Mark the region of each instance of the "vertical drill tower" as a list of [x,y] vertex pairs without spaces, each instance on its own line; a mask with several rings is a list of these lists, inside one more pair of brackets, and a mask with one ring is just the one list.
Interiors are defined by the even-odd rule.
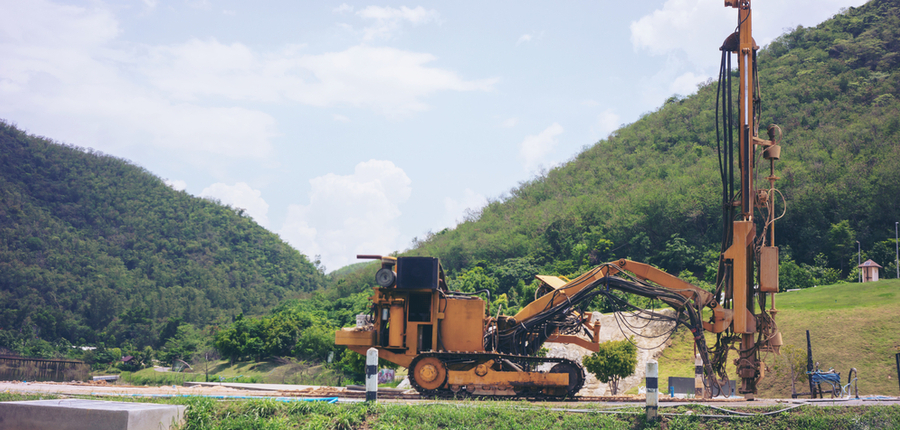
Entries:
[[[774,245],[774,182],[778,179],[774,174],[774,161],[780,157],[780,147],[774,135],[781,130],[776,126],[769,126],[769,140],[758,138],[759,88],[757,78],[756,55],[758,48],[752,36],[751,0],[725,0],[725,6],[739,9],[737,32],[727,39],[722,49],[737,57],[739,85],[737,116],[738,158],[740,184],[735,197],[729,203],[739,208],[739,213],[723,222],[731,224],[730,244],[722,256],[725,269],[725,283],[724,298],[734,311],[732,330],[740,339],[739,355],[736,361],[738,375],[742,380],[739,391],[750,399],[757,392],[756,384],[764,375],[764,365],[760,361],[760,352],[768,350],[776,352],[781,339],[774,325],[774,295],[778,290],[778,249]],[[769,189],[757,189],[755,184],[757,152],[758,147],[763,149],[762,156],[770,162]],[[767,311],[765,307],[767,294],[771,296],[772,308]],[[757,209],[761,210],[760,216],[755,216]]]

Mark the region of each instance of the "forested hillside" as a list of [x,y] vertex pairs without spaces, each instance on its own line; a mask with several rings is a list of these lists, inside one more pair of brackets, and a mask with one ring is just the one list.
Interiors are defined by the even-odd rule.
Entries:
[[[202,336],[231,359],[285,355],[320,361],[333,348],[332,327],[351,324],[355,313],[365,312],[378,263],[360,264],[337,271],[327,279],[307,259],[237,210],[169,189],[159,178],[122,160],[28,136],[5,123],[0,134],[0,346],[29,337],[120,344],[125,337],[133,347],[149,343],[166,351],[167,357],[190,357]],[[535,273],[575,276],[594,265],[624,257],[651,263],[705,287],[714,278],[722,231],[722,207],[715,108],[717,81],[708,81],[691,96],[672,96],[664,105],[556,167],[500,196],[455,228],[428,234],[403,254],[440,256],[453,289],[491,291],[492,309],[512,313],[533,298]],[[775,169],[786,215],[776,223],[776,244],[781,247],[781,288],[803,288],[856,279],[856,241],[860,242],[863,259],[871,258],[885,267],[881,277],[894,277],[894,223],[900,215],[900,0],[873,0],[861,7],[848,9],[814,28],[796,28],[759,51],[759,75],[762,99],[761,125],[776,123],[784,130],[782,156]],[[200,335],[195,330],[217,319],[228,321],[237,320]],[[341,366],[361,365],[355,354],[343,354]],[[315,291],[301,301],[283,301],[308,291]]]
[[[505,292],[512,306],[527,301],[534,273],[574,275],[596,264],[624,256],[656,265],[699,282],[713,280],[722,229],[721,190],[717,152],[716,101],[717,82],[708,81],[689,97],[673,96],[664,105],[541,176],[513,188],[454,229],[435,232],[420,240],[408,254],[439,256],[458,286],[476,285],[490,289],[494,298]],[[762,137],[768,124],[776,123],[784,130],[782,160],[776,164],[777,186],[784,195],[788,212],[776,225],[776,241],[782,252],[782,288],[798,288],[855,278],[857,239],[861,244],[863,260],[871,258],[886,267],[881,276],[894,276],[894,222],[900,219],[900,6],[897,0],[874,0],[861,7],[846,10],[814,28],[798,28],[783,35],[759,52],[759,75],[762,99]],[[784,209],[779,198],[777,211]]]
[[3,121],[0,125],[0,347],[8,347],[35,338],[115,345],[128,341],[132,346],[157,345],[161,329],[169,320],[202,326],[218,319],[229,321],[239,313],[261,314],[282,300],[324,287],[324,275],[307,258],[253,221],[244,211],[170,189],[161,179],[131,163],[107,155],[30,136]]

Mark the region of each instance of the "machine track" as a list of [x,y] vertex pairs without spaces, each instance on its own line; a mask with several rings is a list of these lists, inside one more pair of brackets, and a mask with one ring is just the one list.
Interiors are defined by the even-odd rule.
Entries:
[[455,392],[446,385],[450,370],[468,370],[482,363],[493,362],[517,366],[524,371],[535,371],[538,366],[549,363],[554,364],[548,373],[568,373],[570,382],[566,388],[564,393],[557,392],[549,393],[545,390],[537,389],[526,389],[516,390],[514,395],[484,395],[476,394],[477,396],[507,398],[558,399],[574,396],[584,386],[585,376],[583,367],[575,361],[564,358],[543,357],[484,352],[465,352],[451,351],[447,352],[430,352],[419,354],[409,366],[410,385],[425,397],[441,397],[470,396],[470,392],[463,388]]

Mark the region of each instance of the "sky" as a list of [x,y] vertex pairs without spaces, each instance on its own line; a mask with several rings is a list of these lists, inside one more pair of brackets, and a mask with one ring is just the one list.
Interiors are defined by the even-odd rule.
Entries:
[[[720,0],[569,1],[561,2],[515,1],[398,2],[185,0],[92,0],[86,1],[0,0],[0,118],[31,134],[109,154],[146,168],[173,188],[244,209],[255,221],[331,271],[356,262],[356,254],[385,254],[410,248],[413,240],[456,225],[490,201],[503,199],[508,191],[575,157],[579,152],[658,107],[671,95],[689,95],[718,72],[720,44],[737,26],[737,11]],[[863,0],[757,0],[753,2],[754,36],[761,47],[796,26],[814,26]]]

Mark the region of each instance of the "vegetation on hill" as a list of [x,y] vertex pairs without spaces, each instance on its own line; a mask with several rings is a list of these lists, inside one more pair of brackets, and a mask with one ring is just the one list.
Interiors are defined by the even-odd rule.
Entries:
[[[711,81],[699,86],[696,95],[671,97],[661,108],[622,128],[565,163],[517,187],[486,206],[457,227],[426,235],[405,254],[438,256],[455,284],[490,289],[492,297],[508,301],[511,312],[532,298],[534,274],[576,275],[599,263],[625,257],[651,263],[702,285],[714,280],[722,228],[721,191],[718,163],[715,101],[717,85]],[[900,144],[900,20],[900,0],[873,0],[861,7],[845,10],[814,28],[797,28],[776,39],[759,53],[759,76],[762,93],[762,125],[779,124],[784,131],[782,158],[776,165],[777,184],[786,201],[786,215],[776,223],[776,242],[781,252],[781,289],[802,288],[856,279],[856,240],[861,244],[863,260],[871,258],[885,267],[881,276],[894,277],[894,222],[900,218]],[[779,199],[777,212],[785,208]]]
[[[501,305],[509,315],[530,301],[535,291],[534,275],[540,273],[572,277],[597,264],[623,257],[650,262],[701,286],[709,286],[715,275],[722,224],[715,119],[716,85],[709,81],[690,97],[673,96],[663,106],[577,155],[571,161],[511,190],[510,194],[494,201],[454,229],[447,229],[418,240],[404,255],[440,256],[452,288],[463,291],[489,290],[493,299],[491,314]],[[759,53],[759,73],[763,95],[763,122],[780,124],[784,131],[782,160],[777,164],[778,185],[785,197],[787,212],[775,227],[782,255],[781,290],[856,280],[855,240],[861,241],[863,259],[872,258],[885,266],[882,276],[893,277],[893,219],[900,219],[900,166],[900,146],[892,144],[900,135],[900,56],[900,0],[875,0],[862,7],[844,11],[815,28],[798,28],[780,37]],[[328,325],[351,325],[353,313],[364,312],[378,263],[361,263],[338,272],[325,291],[317,292],[303,307],[326,310]],[[787,318],[784,327],[806,327],[802,320]],[[261,336],[246,345],[260,345],[270,342]]]
[[[339,368],[359,365],[345,351],[330,349],[333,328],[352,324],[354,314],[365,312],[377,262],[359,263],[325,277],[318,267],[236,209],[174,191],[143,169],[106,155],[30,137],[4,122],[0,132],[0,344],[23,350],[36,338],[139,347],[146,344],[162,350],[162,361],[185,357],[213,343],[223,357],[238,360],[284,355],[319,361],[330,351],[338,352]],[[455,228],[428,234],[403,254],[441,257],[451,288],[465,291],[488,290],[492,296],[491,312],[513,313],[533,298],[535,273],[574,276],[597,264],[625,257],[650,263],[706,288],[715,277],[722,225],[715,104],[717,84],[709,80],[691,96],[674,95],[659,108],[574,156],[571,160],[509,190]],[[759,75],[762,92],[762,124],[777,123],[784,129],[782,159],[775,168],[786,214],[776,225],[776,243],[781,249],[781,289],[803,288],[856,280],[856,241],[860,242],[863,259],[871,258],[885,267],[881,277],[893,277],[893,223],[900,218],[900,144],[900,0],[873,0],[861,7],[845,10],[812,29],[799,27],[781,36],[759,52]]]
[[[324,287],[325,277],[321,270],[277,236],[256,224],[244,211],[171,189],[159,178],[126,161],[86,149],[60,144],[24,133],[8,123],[0,122],[0,347],[25,351],[37,340],[78,344],[96,344],[163,347],[179,324],[205,325],[215,321],[229,321],[240,313],[261,314],[281,301]],[[163,329],[174,322],[167,335]],[[34,347],[41,356],[41,344]]]

